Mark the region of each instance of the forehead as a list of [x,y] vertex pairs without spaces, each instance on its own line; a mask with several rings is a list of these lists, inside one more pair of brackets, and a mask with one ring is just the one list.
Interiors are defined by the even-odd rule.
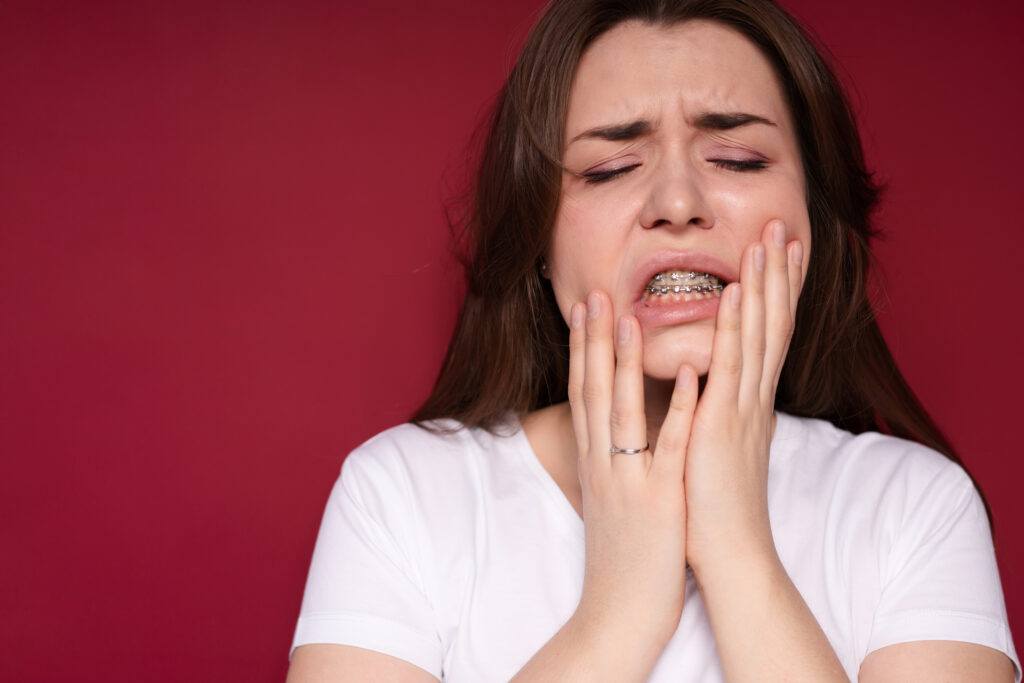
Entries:
[[649,118],[656,121],[679,110],[688,121],[707,111],[745,112],[763,116],[790,130],[788,111],[773,68],[757,47],[738,32],[714,22],[695,20],[668,26],[631,21],[620,24],[598,37],[583,55],[573,80],[566,123],[567,140],[590,127],[639,118]]

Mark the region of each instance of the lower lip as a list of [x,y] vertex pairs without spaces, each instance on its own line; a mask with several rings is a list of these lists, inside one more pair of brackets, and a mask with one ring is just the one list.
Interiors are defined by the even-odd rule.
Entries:
[[648,304],[643,301],[639,301],[634,304],[634,314],[643,328],[656,328],[681,324],[709,318],[716,316],[721,300],[721,296],[716,296],[699,300],[670,302],[660,301],[653,304]]

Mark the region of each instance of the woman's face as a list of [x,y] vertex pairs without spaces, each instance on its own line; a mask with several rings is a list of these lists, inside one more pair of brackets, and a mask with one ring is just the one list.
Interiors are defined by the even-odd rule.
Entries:
[[[635,313],[644,331],[644,374],[655,379],[672,379],[681,363],[688,362],[702,375],[708,371],[719,291],[715,286],[738,280],[743,249],[760,238],[769,220],[780,219],[786,224],[787,240],[801,239],[806,259],[810,256],[810,233],[799,148],[789,112],[771,66],[754,45],[735,31],[707,21],[693,21],[668,27],[628,21],[601,35],[583,55],[571,88],[565,135],[564,165],[575,174],[563,173],[562,194],[548,258],[552,283],[561,312],[566,319],[573,303],[586,300],[588,293],[599,288],[610,296],[616,317]],[[657,295],[646,288],[668,286],[669,293]],[[691,293],[674,293],[674,286],[691,286]]]

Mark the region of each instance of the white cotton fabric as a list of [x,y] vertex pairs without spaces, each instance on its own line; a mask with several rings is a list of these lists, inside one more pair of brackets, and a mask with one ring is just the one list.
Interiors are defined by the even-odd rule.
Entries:
[[[581,594],[584,566],[584,524],[535,454],[514,420],[507,436],[496,436],[475,428],[440,436],[408,424],[380,433],[350,454],[330,495],[317,540],[293,644],[328,643],[355,645],[406,660],[446,682],[507,681],[555,634],[574,612]],[[770,454],[768,497],[771,526],[779,557],[854,682],[865,655],[886,645],[915,640],[954,640],[981,644],[1006,653],[1014,661],[1016,682],[1022,681],[1020,665],[1011,637],[992,541],[983,504],[963,469],[940,454],[915,443],[875,433],[851,435],[824,421],[779,414]],[[691,573],[680,625],[647,680],[653,682],[721,682],[723,677],[707,615]]]

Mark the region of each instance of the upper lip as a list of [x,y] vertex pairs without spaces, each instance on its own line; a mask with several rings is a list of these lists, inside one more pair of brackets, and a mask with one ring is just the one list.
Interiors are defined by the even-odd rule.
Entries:
[[646,287],[655,274],[668,270],[687,270],[706,273],[713,275],[728,283],[735,281],[738,277],[736,271],[721,260],[705,252],[691,251],[661,250],[652,254],[642,261],[636,268],[631,279],[632,290],[635,294],[635,300],[639,301],[643,294]]

